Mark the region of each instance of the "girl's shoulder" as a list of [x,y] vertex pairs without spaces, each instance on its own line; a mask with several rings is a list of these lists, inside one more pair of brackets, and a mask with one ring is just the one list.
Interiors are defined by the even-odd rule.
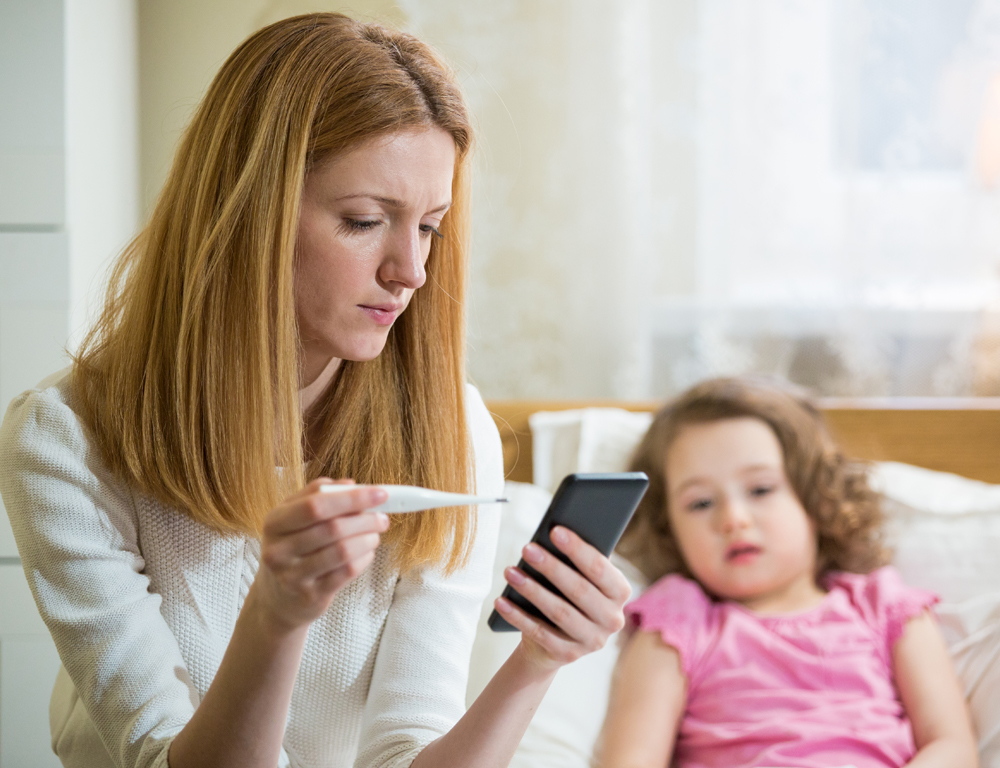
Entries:
[[652,584],[637,599],[632,601],[625,607],[626,614],[636,627],[646,628],[642,625],[675,619],[680,617],[698,615],[707,612],[712,607],[712,601],[697,582],[678,574],[668,574]]
[[648,587],[640,597],[625,606],[625,615],[629,626],[634,630],[658,633],[666,645],[675,648],[680,656],[682,669],[688,677],[709,642],[718,623],[718,605],[708,596],[697,582],[677,574],[669,574]]
[[907,585],[893,566],[885,566],[867,574],[836,572],[829,574],[825,579],[825,585],[831,592],[838,591],[842,593],[850,605],[867,625],[883,636],[890,650],[901,635],[908,621],[936,604],[940,598],[934,593]]

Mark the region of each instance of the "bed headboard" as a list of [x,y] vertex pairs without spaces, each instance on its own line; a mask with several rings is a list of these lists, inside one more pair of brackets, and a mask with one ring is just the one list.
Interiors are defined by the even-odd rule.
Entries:
[[[880,398],[876,399],[829,399],[820,401],[829,426],[846,453],[855,457],[878,461],[899,461],[935,470],[954,473],[991,483],[1000,483],[1000,398]],[[657,410],[657,402],[496,400],[486,403],[499,429],[503,445],[507,479],[530,483],[532,478],[532,448],[528,417],[537,411],[552,411],[591,407],[617,407],[632,411]]]

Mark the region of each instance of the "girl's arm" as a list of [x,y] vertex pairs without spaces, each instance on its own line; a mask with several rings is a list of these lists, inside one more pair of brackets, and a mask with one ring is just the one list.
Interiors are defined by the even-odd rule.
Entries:
[[637,631],[633,634],[622,651],[615,669],[608,711],[599,743],[596,765],[600,768],[631,768],[666,767],[670,762],[678,726],[686,704],[686,679],[682,671],[678,651],[665,644],[658,633]]
[[903,704],[912,726],[917,752],[907,766],[911,768],[976,768],[978,764],[977,746],[964,699],[942,636],[929,613],[925,612],[908,622],[893,651],[894,674]]

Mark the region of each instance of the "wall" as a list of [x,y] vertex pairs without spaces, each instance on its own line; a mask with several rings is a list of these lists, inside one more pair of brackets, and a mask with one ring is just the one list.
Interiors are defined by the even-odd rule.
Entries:
[[694,253],[697,246],[694,165],[696,0],[604,0],[532,2],[525,0],[423,0],[332,2],[297,0],[176,0],[170,3],[139,0],[143,202],[148,211],[164,179],[180,132],[219,65],[243,38],[262,25],[298,13],[324,9],[387,22],[416,33],[437,47],[457,70],[479,128],[470,306],[470,375],[487,397],[645,397],[650,374],[647,315],[652,295],[686,294],[695,288]]
[[69,254],[70,348],[75,347],[101,307],[107,267],[135,233],[140,219],[139,174],[137,7],[134,0],[65,0],[66,34],[66,200]]

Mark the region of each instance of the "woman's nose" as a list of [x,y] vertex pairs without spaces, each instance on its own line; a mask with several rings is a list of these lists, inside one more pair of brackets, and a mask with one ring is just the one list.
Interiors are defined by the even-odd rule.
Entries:
[[421,239],[421,234],[418,226],[411,227],[400,227],[389,240],[387,244],[388,249],[380,270],[380,276],[386,283],[394,283],[408,289],[415,290],[423,285],[426,280],[425,264],[427,256],[424,250],[428,247],[425,239]]

